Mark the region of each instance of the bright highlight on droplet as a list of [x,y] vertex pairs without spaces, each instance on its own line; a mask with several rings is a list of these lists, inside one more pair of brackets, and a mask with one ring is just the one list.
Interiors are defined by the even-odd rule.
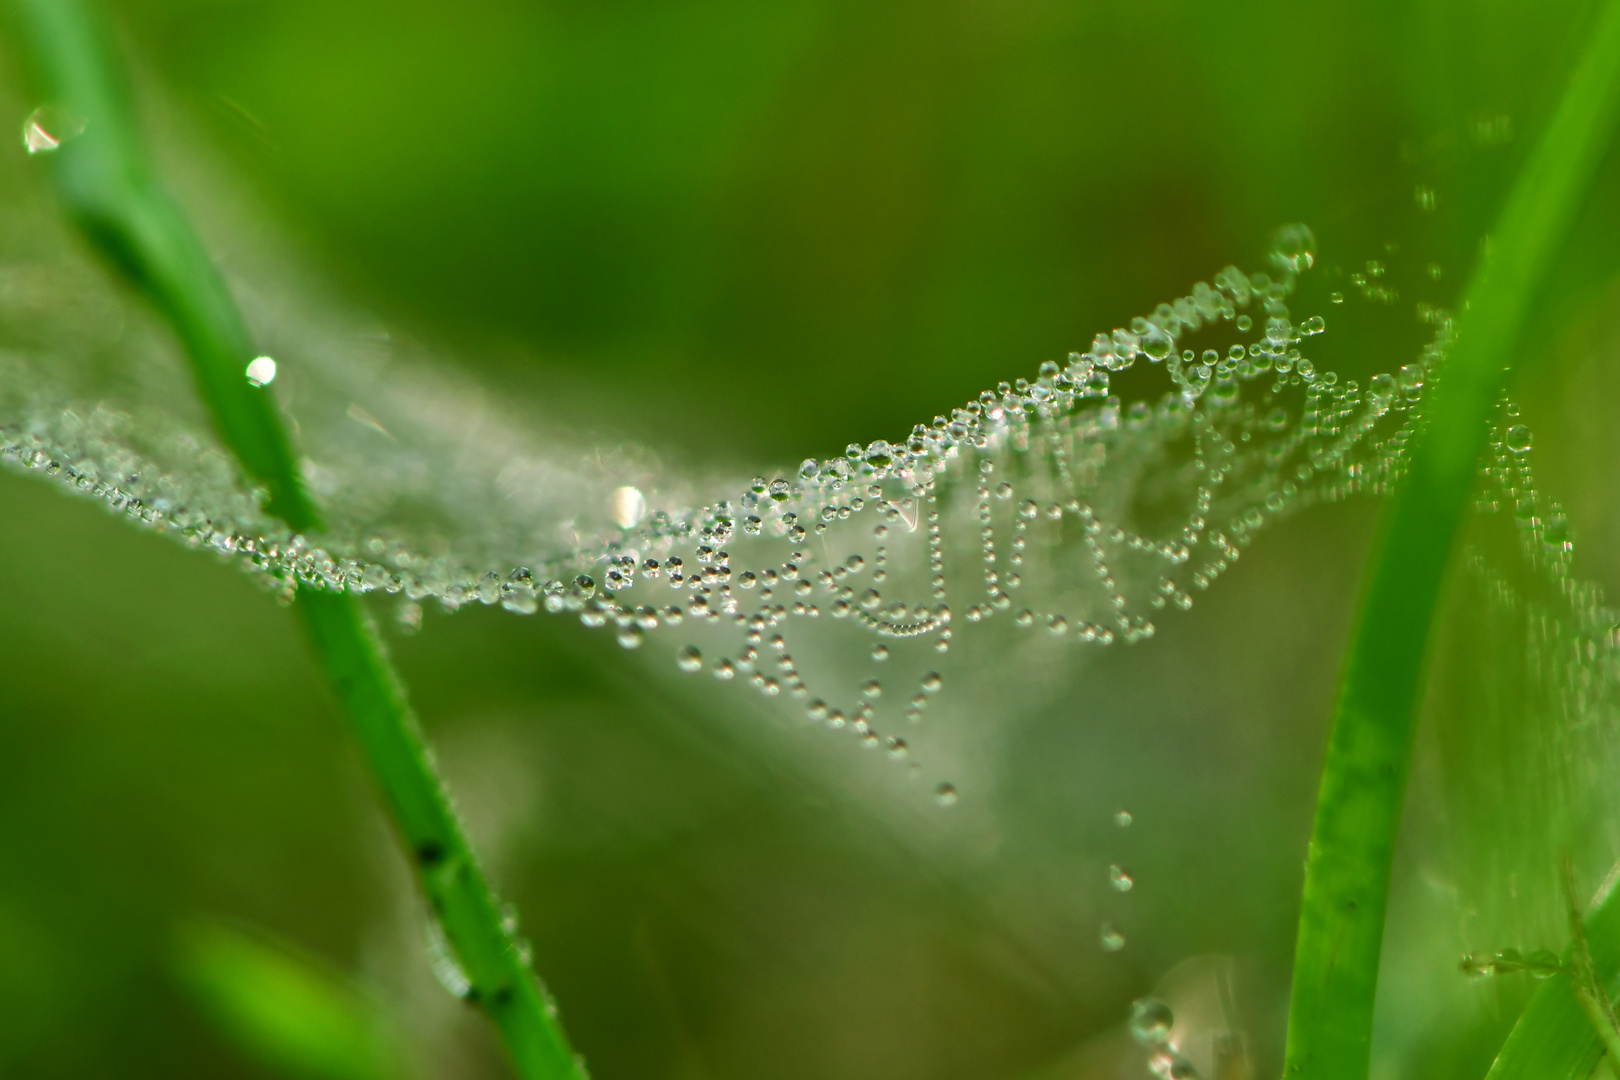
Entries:
[[273,358],[266,356],[259,356],[248,364],[246,370],[246,377],[253,386],[260,387],[267,385],[275,379],[277,372],[277,365]]
[[635,486],[622,486],[614,489],[610,497],[609,513],[613,521],[622,528],[629,529],[639,524],[646,512],[646,502],[642,493]]

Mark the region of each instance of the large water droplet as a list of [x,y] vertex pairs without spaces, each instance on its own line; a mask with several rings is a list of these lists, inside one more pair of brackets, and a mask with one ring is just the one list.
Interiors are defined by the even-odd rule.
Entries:
[[1280,227],[1273,235],[1271,253],[1272,261],[1281,268],[1298,272],[1309,269],[1314,263],[1316,240],[1311,230],[1303,224],[1294,223]]
[[24,122],[21,133],[24,147],[30,155],[52,153],[82,132],[86,126],[85,119],[74,111],[59,105],[49,104],[35,109]]
[[641,491],[637,487],[627,485],[614,488],[609,499],[609,513],[613,521],[622,528],[631,529],[638,525],[646,513],[646,501]]
[[1532,446],[1532,432],[1527,425],[1517,424],[1508,428],[1505,434],[1505,444],[1508,450],[1515,454],[1525,454]]
[[275,379],[277,372],[277,362],[272,358],[266,355],[253,359],[247,366],[245,372],[246,377],[250,384],[256,387],[261,387],[269,384]]

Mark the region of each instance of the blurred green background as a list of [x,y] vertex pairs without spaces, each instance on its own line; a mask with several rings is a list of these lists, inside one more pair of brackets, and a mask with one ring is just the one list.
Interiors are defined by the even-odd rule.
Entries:
[[[110,10],[152,132],[180,185],[238,190],[356,306],[449,354],[485,383],[565,410],[579,428],[646,444],[677,466],[762,469],[889,436],[1086,342],[1231,262],[1257,267],[1273,226],[1300,219],[1317,230],[1325,290],[1370,258],[1438,263],[1454,289],[1578,51],[1588,3],[1537,3],[820,2],[125,0]],[[1322,508],[1267,535],[1219,593],[1142,648],[1112,650],[1003,736],[997,827],[983,849],[943,871],[818,781],[710,718],[709,703],[636,685],[611,646],[552,620],[468,612],[391,643],[475,837],[523,920],[571,1034],[597,1077],[1079,1077],[1127,1075],[1116,1041],[1127,1004],[1190,955],[1235,954],[1250,986],[1245,1020],[1262,1070],[1274,1068],[1304,840],[1327,706],[1373,506]],[[0,496],[0,1077],[279,1076],[328,1068],[440,1077],[502,1076],[500,1051],[478,1018],[433,985],[422,919],[382,817],[286,613],[239,575],[6,472]],[[208,966],[185,951],[206,916],[293,943],[391,1029],[402,1059],[278,1059],[210,1012]],[[1541,323],[1555,328],[1608,293],[1618,172],[1612,154]],[[1119,846],[1108,817],[1128,802],[1142,941],[1107,959],[1094,940],[1101,874]],[[1399,366],[1424,333],[1405,308],[1324,343],[1330,364],[1353,375]],[[1406,1016],[1402,1061],[1442,1060],[1480,1074],[1507,1005],[1425,1034]],[[1617,524],[1603,461],[1565,467],[1589,535]],[[16,128],[32,106],[8,29],[3,62],[5,122]],[[39,188],[13,139],[0,184]],[[1450,966],[1464,946],[1514,943],[1433,942]],[[1549,391],[1552,419],[1584,407]]]

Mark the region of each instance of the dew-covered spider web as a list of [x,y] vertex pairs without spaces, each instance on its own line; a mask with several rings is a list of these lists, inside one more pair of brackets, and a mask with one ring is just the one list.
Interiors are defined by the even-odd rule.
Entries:
[[[720,684],[737,708],[857,761],[881,761],[914,803],[952,807],[994,784],[984,740],[1016,698],[1063,692],[1041,678],[1107,648],[1141,647],[1223,581],[1267,528],[1312,506],[1382,493],[1398,480],[1427,389],[1442,377],[1454,322],[1441,303],[1401,296],[1377,261],[1315,301],[1304,299],[1319,253],[1305,225],[1280,228],[1262,266],[1225,268],[1149,312],[905,432],[758,476],[682,475],[645,448],[596,445],[591,432],[514,403],[341,308],[328,308],[246,259],[226,265],[266,356],[243,373],[277,398],[302,452],[304,476],[331,524],[323,536],[293,535],[267,515],[211,432],[167,335],[142,304],[77,255],[40,198],[0,209],[0,464],[98,502],[116,516],[232,563],[284,601],[299,587],[385,596],[400,628],[413,631],[429,612],[492,606],[610,636],[634,664],[668,679]],[[1436,762],[1455,846],[1467,949],[1557,946],[1556,857],[1571,846],[1590,869],[1615,855],[1615,724],[1620,715],[1620,620],[1596,586],[1577,577],[1566,515],[1532,481],[1530,427],[1505,400],[1483,469],[1458,602],[1472,616],[1453,620],[1441,651]],[[1319,351],[1355,306],[1416,308],[1420,344],[1353,379],[1328,370]],[[1212,1069],[1225,1028],[1199,1047],[1149,1000],[1132,1027],[1152,1067]],[[1119,953],[1131,937],[1113,917],[1093,919],[1087,949]],[[1104,853],[1109,893],[1131,893],[1132,873]],[[1496,884],[1517,874],[1523,886],[1505,896]]]

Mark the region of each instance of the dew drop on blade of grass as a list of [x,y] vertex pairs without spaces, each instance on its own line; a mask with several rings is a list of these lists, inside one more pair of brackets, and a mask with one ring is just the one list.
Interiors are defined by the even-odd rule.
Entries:
[[1126,809],[1122,808],[1115,812],[1113,816],[1113,821],[1116,826],[1123,829],[1129,827],[1133,821],[1133,816],[1131,812]]
[[441,926],[436,918],[429,916],[425,923],[428,956],[430,968],[435,978],[446,991],[458,999],[465,1000],[472,990],[471,980],[455,957]]
[[1134,1040],[1144,1046],[1157,1046],[1168,1043],[1174,1024],[1174,1016],[1170,1007],[1163,1001],[1152,997],[1143,997],[1132,1002],[1130,1008],[1129,1029]]
[[920,684],[923,691],[931,694],[940,690],[943,684],[943,678],[938,672],[930,671],[923,676]]
[[1099,932],[1099,943],[1105,952],[1113,953],[1122,950],[1126,944],[1126,939],[1122,931],[1113,922],[1104,922],[1101,926]]
[[703,665],[703,658],[700,650],[695,645],[685,645],[677,653],[676,662],[680,670],[690,673],[700,671]]
[[948,782],[942,782],[935,789],[935,797],[939,805],[948,807],[955,805],[958,799],[958,794],[954,785]]
[[1529,426],[1522,424],[1515,424],[1508,428],[1505,434],[1505,444],[1508,450],[1515,454],[1524,454],[1530,450],[1532,443],[1532,434]]
[[252,360],[246,367],[245,374],[249,383],[255,387],[262,387],[269,384],[277,377],[277,363],[271,356],[261,355]]
[[1110,885],[1117,891],[1122,893],[1130,891],[1134,886],[1134,878],[1119,865],[1114,864],[1109,867],[1109,877]]

